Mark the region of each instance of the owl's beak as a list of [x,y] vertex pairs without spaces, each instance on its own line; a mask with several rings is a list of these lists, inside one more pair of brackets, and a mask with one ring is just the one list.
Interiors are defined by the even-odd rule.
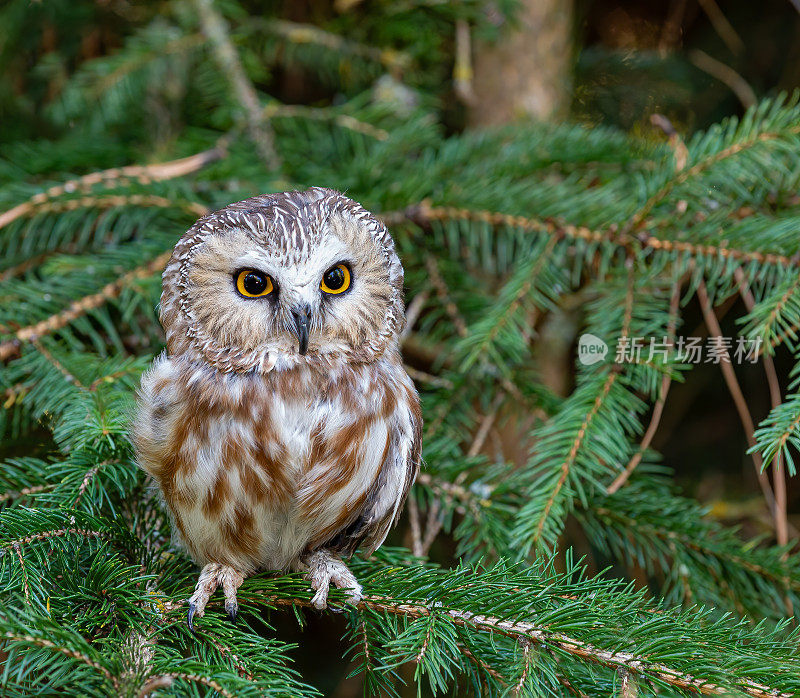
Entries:
[[308,348],[309,334],[310,314],[311,308],[307,305],[302,305],[292,310],[293,319],[295,323],[296,333],[299,343],[299,354],[306,355]]

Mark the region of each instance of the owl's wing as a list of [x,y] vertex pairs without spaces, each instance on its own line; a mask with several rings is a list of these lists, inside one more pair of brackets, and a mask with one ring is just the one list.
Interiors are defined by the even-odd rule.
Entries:
[[380,547],[392,526],[396,523],[411,486],[419,471],[421,459],[422,425],[419,399],[413,387],[402,398],[389,426],[389,446],[375,483],[366,498],[364,504],[356,518],[336,535],[325,547],[344,556],[351,556],[359,547],[367,556]]

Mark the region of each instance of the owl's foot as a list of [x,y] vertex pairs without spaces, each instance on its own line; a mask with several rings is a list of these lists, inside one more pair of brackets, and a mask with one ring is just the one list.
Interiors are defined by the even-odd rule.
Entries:
[[308,569],[308,577],[315,592],[311,602],[314,607],[320,610],[327,608],[327,599],[331,581],[337,588],[349,590],[347,601],[352,604],[358,604],[363,597],[362,587],[341,559],[326,550],[317,550],[304,558],[303,563]]
[[242,574],[237,571],[232,567],[218,563],[209,563],[203,567],[193,594],[188,601],[189,607],[187,618],[187,623],[190,630],[194,632],[193,618],[204,616],[204,608],[217,587],[222,586],[225,597],[225,609],[230,620],[234,622],[238,614],[237,590],[242,583],[244,578]]

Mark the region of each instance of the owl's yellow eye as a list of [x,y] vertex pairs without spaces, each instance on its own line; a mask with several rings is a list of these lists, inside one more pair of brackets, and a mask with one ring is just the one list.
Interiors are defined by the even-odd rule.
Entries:
[[238,292],[243,296],[253,298],[266,296],[273,292],[274,286],[270,276],[258,271],[252,270],[243,270],[238,273],[236,281],[236,287]]
[[342,264],[338,264],[326,271],[322,278],[320,287],[323,292],[329,294],[340,294],[344,292],[349,288],[351,281],[351,276],[350,271],[346,265]]

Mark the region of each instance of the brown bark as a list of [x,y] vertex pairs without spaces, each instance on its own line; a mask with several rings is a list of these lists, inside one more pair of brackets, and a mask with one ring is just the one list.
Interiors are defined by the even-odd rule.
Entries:
[[484,126],[500,124],[523,118],[546,119],[556,118],[565,114],[569,105],[571,89],[573,0],[522,0],[515,24],[506,28],[494,43],[480,43],[476,46],[473,90],[476,99],[470,106],[468,119],[470,126]]

